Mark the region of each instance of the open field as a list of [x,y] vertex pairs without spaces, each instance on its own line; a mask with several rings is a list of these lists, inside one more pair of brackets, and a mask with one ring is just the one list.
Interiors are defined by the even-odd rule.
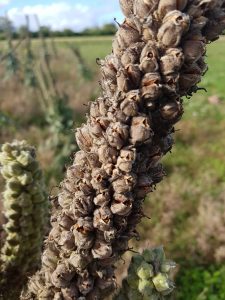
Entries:
[[[148,246],[165,245],[167,256],[175,260],[186,268],[195,265],[204,265],[206,269],[210,266],[225,263],[225,38],[221,39],[215,43],[208,45],[208,58],[209,70],[199,87],[205,88],[208,92],[200,91],[189,100],[185,99],[185,112],[183,120],[176,127],[176,144],[172,152],[164,160],[168,176],[159,185],[155,193],[151,194],[145,202],[146,215],[152,220],[144,219],[139,228],[141,235],[141,247]],[[99,67],[96,63],[96,57],[102,58],[111,51],[111,37],[103,38],[76,38],[55,40],[58,51],[58,57],[52,59],[52,65],[57,78],[57,85],[60,91],[65,91],[68,96],[70,106],[73,110],[75,126],[81,123],[87,110],[88,101],[93,100],[98,94]],[[31,90],[26,91],[18,78],[15,77],[9,81],[0,80],[0,110],[8,115],[12,120],[12,125],[1,128],[0,137],[0,143],[12,140],[14,137],[26,139],[38,148],[38,155],[44,169],[50,164],[53,158],[53,153],[42,150],[43,141],[49,138],[48,126],[43,122],[43,113],[38,102],[37,95]],[[82,80],[78,75],[76,60],[68,48],[68,44],[74,44],[79,48],[86,63],[93,73],[93,79],[89,81]],[[182,297],[178,287],[178,299],[184,300],[207,299],[224,300],[225,298],[196,298],[203,290],[200,284],[189,299]],[[0,69],[0,77],[4,78],[4,70],[3,65]],[[34,45],[38,51],[39,47],[38,42],[34,40]],[[133,245],[136,250],[135,241]]]

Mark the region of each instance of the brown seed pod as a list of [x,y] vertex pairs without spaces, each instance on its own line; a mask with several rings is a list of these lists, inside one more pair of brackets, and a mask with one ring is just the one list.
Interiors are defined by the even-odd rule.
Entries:
[[60,263],[52,274],[51,277],[53,285],[58,288],[65,288],[69,285],[69,281],[74,277],[75,273],[69,269],[69,267],[64,263]]
[[157,36],[158,40],[162,45],[162,46],[169,47],[177,47],[180,43],[183,34],[187,32],[189,28],[190,24],[190,20],[189,16],[179,11],[175,10],[174,11],[167,13],[163,20],[163,23],[158,32]]
[[88,258],[88,256],[83,256],[80,254],[73,251],[70,256],[69,261],[68,259],[69,266],[70,264],[73,268],[77,269],[81,269],[81,270],[85,268],[90,261],[90,254]]
[[79,297],[79,293],[78,289],[75,284],[72,284],[66,288],[61,289],[62,294],[63,298],[63,300],[73,300]]
[[120,169],[122,171],[127,173],[131,172],[132,168],[136,158],[136,149],[122,149],[120,152],[120,156],[118,158],[116,167]]
[[152,73],[157,72],[159,67],[158,62],[158,51],[155,43],[151,41],[149,41],[143,49],[142,54],[141,52],[140,63],[141,61],[140,67],[141,71],[145,73]]
[[164,176],[166,175],[163,165],[159,163],[157,166],[151,169],[151,176],[154,184],[156,184],[162,181]]
[[139,87],[140,82],[141,78],[141,74],[140,69],[138,64],[134,65],[132,64],[128,64],[130,65],[127,65],[125,69],[126,69],[128,77],[129,77],[129,80],[131,84],[132,89],[135,89]]
[[181,48],[169,48],[166,52],[164,56],[161,57],[160,62],[160,68],[163,75],[167,75],[178,72],[181,68],[183,64],[184,60],[184,55]]
[[153,0],[134,0],[134,14],[138,16],[140,18],[144,18],[148,17],[151,13],[156,7],[157,5],[157,1]]
[[77,282],[78,288],[81,294],[86,296],[89,293],[93,290],[94,284],[94,280],[92,276],[86,271],[82,275],[78,277],[78,281]]
[[180,75],[179,82],[179,87],[181,96],[188,94],[188,93],[191,89],[192,88],[198,83],[199,83],[201,79],[201,75],[197,74],[191,74],[183,73]]
[[96,229],[97,228],[102,231],[106,231],[110,229],[111,229],[113,221],[112,220],[112,214],[109,208],[105,206],[104,206],[100,208],[95,210],[94,212],[93,225]]
[[83,125],[82,127],[77,129],[76,136],[77,143],[81,149],[88,152],[89,151],[90,151],[92,144],[92,137],[90,135],[89,130],[89,126],[87,125]]
[[130,64],[132,64],[134,65],[139,63],[139,58],[142,50],[144,46],[144,44],[143,42],[139,42],[132,45],[124,51],[124,52],[121,58],[121,62],[123,65],[125,67]]
[[144,116],[140,116],[136,117],[133,117],[132,120],[130,131],[131,140],[130,141],[132,145],[135,145],[139,143],[147,142],[151,142],[153,134],[153,132],[150,126],[149,118]]
[[107,129],[106,133],[106,137],[110,145],[115,148],[119,150],[120,149],[127,143],[129,135],[129,127],[119,122],[115,122],[117,123],[111,123]]
[[153,181],[150,175],[142,174],[141,173],[138,177],[137,188],[135,190],[135,194],[138,199],[144,199],[148,193],[152,192],[153,190]]
[[111,147],[107,145],[103,145],[99,147],[98,152],[100,162],[104,164],[107,163],[116,163],[118,152],[116,149]]
[[160,0],[159,3],[158,9],[157,13],[161,20],[162,19],[163,19],[166,14],[172,11],[177,10],[183,11],[185,8],[188,2],[188,0]]
[[120,68],[117,74],[117,83],[118,91],[125,92],[125,93],[132,89],[132,84],[128,76],[128,74],[126,70],[122,68]]
[[133,14],[133,0],[119,0],[121,8],[125,16],[128,17]]
[[94,189],[100,191],[104,191],[108,184],[107,180],[108,176],[106,172],[102,169],[97,168],[92,171],[92,178],[91,183]]
[[97,239],[92,249],[92,254],[95,259],[106,259],[110,257],[111,257],[112,253],[112,248],[110,243],[106,243],[103,239]]
[[126,116],[133,116],[137,115],[138,111],[138,106],[137,102],[132,100],[133,99],[126,99],[121,103],[120,108]]
[[117,199],[115,199],[112,203],[110,208],[113,214],[123,216],[128,216],[130,213],[132,209],[132,201],[133,199],[129,197],[125,197],[125,196],[123,197],[127,199],[122,199],[125,201],[120,201]]
[[124,175],[120,174],[122,175],[120,176],[112,182],[112,186],[115,192],[116,193],[121,194],[125,193],[130,192],[136,183],[136,178],[135,174],[128,174]]
[[191,24],[191,31],[200,30],[200,31],[205,27],[209,20],[209,19],[203,16],[199,16],[201,17],[194,18]]
[[111,243],[116,237],[117,232],[115,228],[111,228],[110,230],[106,231],[104,231],[104,238],[106,242]]
[[146,102],[150,101],[150,102],[155,100],[160,96],[161,92],[161,86],[160,81],[161,83],[161,78],[159,73],[149,73],[145,74],[142,80],[141,86],[141,94],[144,100],[148,101]]
[[58,243],[59,246],[66,251],[68,250],[69,251],[73,250],[75,247],[74,236],[72,232],[68,231],[66,231],[64,230],[61,234],[60,239]]
[[163,78],[164,85],[163,87],[165,92],[166,90],[166,89],[171,92],[174,91],[174,95],[176,94],[178,87],[179,79],[180,75],[179,72],[175,72],[177,73],[173,73],[168,75],[164,75]]
[[183,112],[182,107],[180,101],[174,101],[166,104],[160,108],[160,112],[163,119],[168,120],[172,120],[176,119],[176,118],[181,116]]
[[111,199],[110,194],[108,189],[101,191],[101,193],[96,196],[93,201],[96,204],[94,205],[101,206],[105,206],[110,200]]
[[201,40],[197,40],[185,40],[182,46],[186,63],[190,64],[194,63],[201,58],[204,54],[206,50],[205,47],[205,43]]
[[71,209],[76,220],[80,218],[80,217],[84,217],[89,216],[92,212],[94,207],[93,202],[93,197],[91,196],[86,195],[81,192],[77,192],[76,194],[76,198],[75,199],[71,205]]
[[78,220],[74,227],[73,233],[75,237],[75,243],[78,248],[89,249],[92,247],[94,241],[93,230],[93,223],[92,218],[88,217],[84,217],[86,218],[82,218],[78,219]]
[[135,27],[134,21],[133,23],[131,19],[126,19],[122,25],[120,27],[116,35],[116,40],[117,38],[118,44],[120,49],[125,49],[131,45],[132,44],[140,41],[140,36],[138,31]]

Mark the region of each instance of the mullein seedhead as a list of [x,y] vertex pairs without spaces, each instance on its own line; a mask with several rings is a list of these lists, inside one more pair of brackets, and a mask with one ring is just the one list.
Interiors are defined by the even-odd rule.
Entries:
[[171,270],[177,266],[174,262],[166,260],[164,252],[162,246],[151,250],[145,249],[142,254],[134,255],[131,261],[128,271],[127,277],[123,280],[122,287],[114,298],[114,300],[118,300],[122,299],[127,300],[139,299],[142,300],[146,299],[150,300],[165,299],[164,296],[171,294],[175,287],[173,283],[169,277]]
[[[129,248],[128,243],[131,238],[138,237],[136,226],[144,216],[142,206],[144,197],[166,176],[160,160],[173,146],[174,124],[179,121],[183,113],[182,96],[189,96],[198,90],[197,85],[207,68],[204,59],[206,44],[216,39],[225,26],[224,0],[191,1],[183,0],[119,0],[126,19],[119,27],[113,43],[113,52],[103,60],[98,60],[102,74],[101,86],[102,94],[90,107],[90,114],[85,125],[78,129],[76,134],[77,142],[81,150],[75,155],[73,164],[68,170],[66,178],[61,185],[61,189],[52,218],[52,230],[46,242],[46,248],[41,270],[31,281],[22,299],[40,299],[40,294],[47,294],[49,299],[63,299],[65,287],[59,288],[55,280],[50,279],[52,273],[62,262],[74,270],[73,277],[62,277],[68,293],[73,285],[78,293],[77,299],[102,299],[112,292],[116,286],[113,272],[115,263]],[[154,270],[158,276],[154,280],[157,293],[168,291],[166,275],[164,271]],[[49,267],[46,261],[51,261],[49,251],[53,246],[56,265]],[[147,294],[152,290],[148,282],[143,281],[139,287]],[[62,214],[72,220],[64,227],[60,225],[59,218]],[[39,279],[43,287],[38,293],[30,289],[30,285],[38,285]],[[132,291],[130,298],[137,299],[136,291]],[[158,299],[155,293],[153,299]]]
[[42,173],[36,160],[35,149],[27,144],[25,141],[19,142],[16,141],[11,144],[7,143],[1,146],[0,159],[1,173],[6,182],[6,187],[3,193],[3,213],[6,219],[6,223],[3,226],[5,233],[5,240],[0,253],[0,285],[4,286],[10,284],[13,279],[13,271],[21,281],[25,273],[34,271],[40,261],[42,243],[46,228],[48,212],[47,194],[45,190],[45,186],[43,180]]

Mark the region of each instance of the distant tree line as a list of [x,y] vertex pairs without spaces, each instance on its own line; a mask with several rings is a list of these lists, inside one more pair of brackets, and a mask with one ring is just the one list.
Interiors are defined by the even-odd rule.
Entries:
[[[62,30],[53,30],[49,27],[45,26],[41,26],[42,34],[43,32],[44,37],[48,38],[49,37],[63,37],[84,36],[99,36],[114,35],[117,29],[116,25],[114,23],[110,23],[102,26],[96,26],[91,28],[87,28],[79,32],[77,32],[71,29],[67,28],[66,28]],[[22,26],[18,28],[14,27],[12,22],[6,17],[0,17],[0,40],[4,40],[5,38],[5,32],[9,27],[12,34],[12,39],[17,39],[26,34],[26,26]],[[39,31],[32,31],[30,34],[32,38],[38,38],[39,35]]]

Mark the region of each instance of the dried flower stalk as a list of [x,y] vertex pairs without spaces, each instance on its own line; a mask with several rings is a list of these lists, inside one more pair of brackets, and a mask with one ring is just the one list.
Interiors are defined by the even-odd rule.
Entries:
[[17,278],[21,281],[25,273],[34,271],[40,262],[42,243],[45,231],[48,212],[48,205],[47,196],[41,170],[35,156],[35,149],[27,144],[25,141],[21,142],[16,141],[11,144],[7,143],[1,146],[0,159],[1,173],[6,182],[6,188],[3,194],[3,199],[4,215],[6,219],[6,224],[4,224],[5,240],[0,253],[0,287],[2,291]]
[[129,267],[127,277],[123,280],[122,287],[118,293],[113,299],[116,300],[162,300],[167,298],[166,296],[170,295],[173,291],[175,286],[173,282],[169,277],[171,270],[177,267],[175,263],[166,259],[162,246],[154,249],[145,249],[142,254],[138,254],[133,256]]
[[165,174],[160,160],[172,148],[174,125],[183,115],[182,96],[189,96],[198,90],[197,86],[207,69],[204,59],[206,44],[217,39],[225,26],[224,0],[196,0],[192,1],[182,0],[119,0],[126,19],[120,26],[113,43],[113,52],[104,61],[99,60],[102,73],[102,96],[90,105],[90,114],[85,124],[76,133],[77,142],[81,150],[75,156],[73,165],[68,168],[66,178],[63,182],[61,192],[55,202],[55,211],[52,217],[52,229],[47,240],[42,259],[42,268],[31,280],[27,291],[21,299],[103,299],[115,289],[114,264],[128,248],[128,241],[133,237],[137,237],[136,226],[143,217],[142,205],[145,195],[154,190],[156,184],[162,180]]

